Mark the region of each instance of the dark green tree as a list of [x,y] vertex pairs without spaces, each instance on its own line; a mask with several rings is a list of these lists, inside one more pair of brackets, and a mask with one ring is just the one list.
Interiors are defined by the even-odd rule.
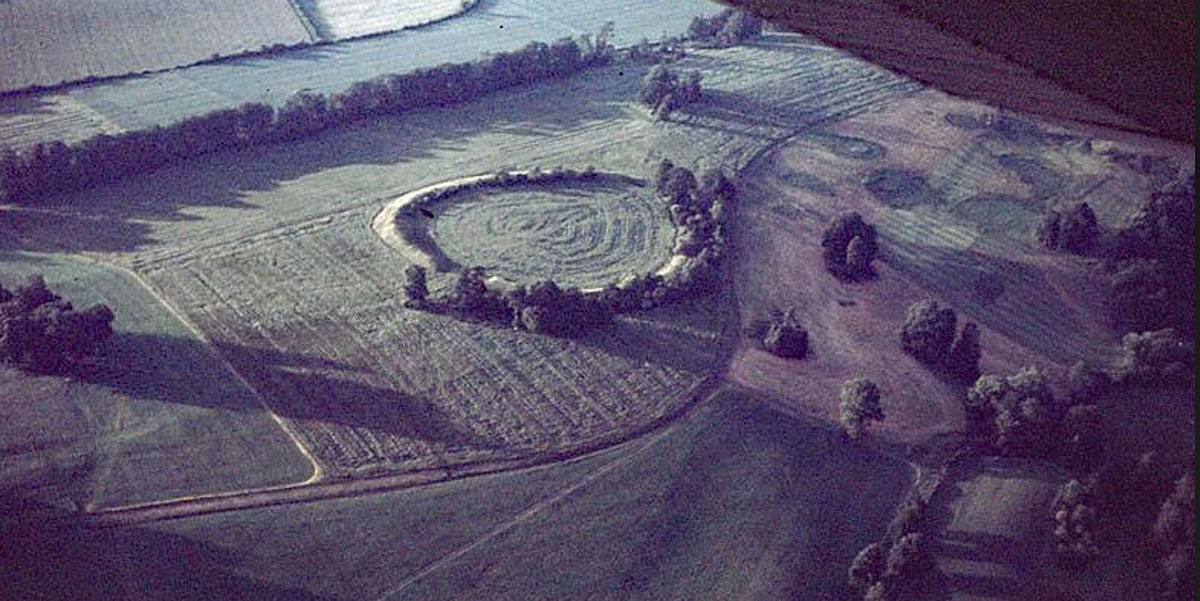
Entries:
[[902,350],[926,364],[938,366],[945,364],[955,335],[957,317],[953,309],[945,307],[933,300],[923,300],[910,305],[907,309],[900,337]]
[[877,386],[868,379],[859,377],[845,382],[841,389],[839,400],[839,420],[845,432],[852,438],[859,438],[865,430],[868,421],[882,421],[885,417],[880,401],[881,397]]
[[796,317],[794,309],[790,308],[785,312],[772,320],[768,327],[762,342],[764,349],[777,356],[792,359],[803,359],[807,353],[809,341],[807,332]]

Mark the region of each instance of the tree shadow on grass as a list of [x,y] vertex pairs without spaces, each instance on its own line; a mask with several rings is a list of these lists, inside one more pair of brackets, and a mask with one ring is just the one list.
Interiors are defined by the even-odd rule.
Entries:
[[[0,209],[0,251],[89,252],[129,252],[156,245],[150,223],[198,220],[204,218],[188,211],[191,207],[222,207],[249,210],[258,208],[245,200],[250,193],[270,190],[310,174],[353,165],[391,166],[439,157],[447,152],[464,148],[471,139],[495,131],[536,138],[555,135],[583,124],[618,117],[626,100],[631,96],[635,77],[614,75],[615,67],[596,70],[563,80],[509,89],[460,105],[418,110],[404,115],[371,118],[338,127],[301,140],[213,154],[168,166],[109,185]],[[364,200],[349,196],[330,200],[349,207]],[[462,174],[452,172],[432,179],[445,179]]]
[[[218,354],[236,368],[265,398],[273,412],[288,418],[332,423],[455,446],[466,445],[478,448],[494,447],[491,442],[467,429],[430,400],[387,387],[361,383],[362,374],[349,366],[326,358],[220,343],[214,345]],[[90,384],[108,387],[129,397],[229,411],[257,411],[263,408],[253,392],[243,386],[231,372],[212,359],[210,349],[194,339],[118,332],[105,346],[99,359],[78,369],[75,377]]]
[[48,508],[29,507],[29,502],[21,499],[17,505],[0,494],[0,565],[5,566],[5,577],[0,580],[0,599],[53,601],[104,601],[162,599],[180,600],[254,599],[264,601],[321,601],[325,599],[304,590],[263,582],[237,573],[244,559],[218,546],[146,527],[100,530],[87,527],[75,516]]

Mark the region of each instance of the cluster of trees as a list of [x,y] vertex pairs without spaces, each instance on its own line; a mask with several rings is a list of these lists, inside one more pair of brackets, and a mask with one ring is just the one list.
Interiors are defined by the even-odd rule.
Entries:
[[726,234],[731,208],[736,196],[736,188],[721,169],[706,170],[698,180],[690,170],[676,166],[667,158],[660,162],[655,181],[657,195],[666,203],[676,230],[674,254],[696,257],[706,250],[724,251]]
[[1194,355],[1194,338],[1186,340],[1179,336],[1173,329],[1168,329],[1126,334],[1122,340],[1122,357],[1115,370],[1116,378],[1123,384],[1136,386],[1143,385],[1174,385],[1192,382],[1195,376]]
[[725,9],[719,13],[707,18],[697,16],[693,18],[688,28],[687,37],[692,40],[707,44],[726,47],[735,45],[746,40],[756,38],[762,34],[763,24],[761,20],[754,16],[744,12],[731,9]]
[[703,76],[697,71],[692,71],[685,80],[660,63],[653,66],[641,79],[638,94],[638,101],[651,109],[652,113],[657,119],[666,120],[672,112],[701,99],[702,95],[701,81]]
[[676,230],[674,253],[681,261],[679,267],[664,282],[668,289],[680,292],[709,289],[716,285],[719,264],[728,252],[728,230],[736,207],[737,193],[736,186],[720,168],[703,171],[699,179],[687,168],[676,166],[667,158],[660,162],[655,179],[656,194],[665,202]]
[[927,540],[921,529],[924,519],[925,503],[918,498],[912,497],[902,502],[891,522],[886,535],[882,541],[870,543],[857,554],[848,571],[849,585],[867,601],[893,601],[924,599],[929,589],[929,577],[935,573],[936,565]]
[[78,361],[95,353],[98,345],[112,335],[111,323],[115,316],[107,306],[100,304],[81,311],[74,310],[72,304],[50,291],[41,275],[31,275],[24,283],[11,292],[0,285],[0,361],[31,371],[46,373],[60,372]]
[[806,357],[809,344],[808,333],[803,327],[796,316],[794,308],[789,308],[784,312],[774,315],[766,327],[762,339],[763,348],[769,352],[777,356],[790,359],[802,359]]
[[1093,488],[1073,478],[1061,487],[1052,506],[1052,511],[1055,524],[1054,533],[1059,564],[1070,567],[1082,567],[1100,555],[1100,550],[1097,537],[1098,511],[1098,504]]
[[942,370],[962,382],[970,383],[980,374],[978,365],[981,355],[978,325],[968,321],[956,335],[957,316],[954,310],[933,300],[923,300],[912,304],[907,308],[900,335],[901,349],[928,366]]
[[1110,307],[1116,325],[1124,331],[1140,331],[1172,328],[1189,337],[1194,337],[1196,256],[1195,239],[1195,200],[1194,179],[1194,175],[1170,182],[1153,194],[1116,235],[1105,264],[1112,288]]
[[1087,203],[1081,203],[1066,211],[1051,210],[1044,217],[1037,230],[1037,239],[1046,248],[1077,253],[1083,253],[1093,249],[1097,242],[1100,234],[1100,228],[1095,214]]
[[578,336],[594,327],[611,321],[613,308],[597,296],[584,295],[576,288],[562,289],[553,281],[545,280],[526,286],[488,286],[485,268],[475,266],[460,271],[449,295],[441,298],[431,298],[428,291],[426,270],[418,265],[411,265],[405,270],[406,278],[404,286],[407,307],[452,314],[461,318],[474,319],[548,335],[567,337]]
[[877,236],[874,226],[865,222],[858,212],[848,212],[840,215],[832,222],[823,234],[822,242],[824,262],[827,270],[839,278],[852,281],[870,278],[874,274],[871,263],[878,251]]
[[219,110],[169,125],[111,135],[103,133],[70,146],[60,141],[40,143],[20,153],[0,147],[0,201],[28,202],[50,193],[89,187],[206,153],[304,137],[330,127],[373,116],[398,113],[422,107],[460,103],[506,88],[569,75],[608,61],[612,52],[604,32],[593,41],[587,37],[581,42],[568,38],[549,44],[535,42],[512,52],[499,53],[475,62],[442,65],[405,74],[382,76],[353,84],[348,90],[328,96],[310,91],[298,91],[278,110],[268,104],[248,103],[237,108]]
[[1061,487],[1052,507],[1054,533],[1060,564],[1071,569],[1081,569],[1113,546],[1124,546],[1131,550],[1154,549],[1162,571],[1165,598],[1190,598],[1194,591],[1194,500],[1195,496],[1194,465],[1184,468],[1184,475],[1174,480],[1172,476],[1180,466],[1165,466],[1153,452],[1135,457],[1123,456],[1115,457],[1085,476],[1070,480]]
[[881,403],[881,396],[877,386],[866,378],[859,377],[845,382],[841,389],[839,399],[839,421],[847,435],[852,439],[857,439],[863,435],[869,421],[881,421],[885,418]]
[[970,434],[979,442],[1005,455],[1039,457],[1058,457],[1085,465],[1095,461],[1104,433],[1097,405],[1077,401],[1061,402],[1052,392],[1045,373],[1035,367],[1027,367],[1007,376],[985,375],[980,377],[964,398],[964,406]]

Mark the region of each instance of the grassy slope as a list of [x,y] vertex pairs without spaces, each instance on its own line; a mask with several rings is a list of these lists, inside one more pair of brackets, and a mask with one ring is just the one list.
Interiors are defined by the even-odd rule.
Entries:
[[[579,461],[379,495],[181,519],[85,536],[83,545],[108,545],[98,565],[79,565],[126,584],[108,598],[191,600],[251,595],[257,599],[728,599],[839,599],[845,565],[864,542],[880,535],[883,522],[910,476],[902,463],[844,443],[833,433],[787,417],[740,393],[726,394],[661,433]],[[32,598],[60,599],[53,578]],[[17,583],[37,570],[33,566],[6,581]],[[76,571],[58,570],[59,580]]]
[[49,255],[12,254],[0,257],[0,275],[10,288],[29,272],[43,272],[51,289],[81,308],[102,301],[116,312],[115,335],[98,364],[83,370],[82,381],[52,376],[29,376],[8,368],[0,369],[0,439],[3,443],[0,486],[6,497],[62,507],[107,507],[187,495],[295,482],[305,479],[312,469],[280,427],[261,409],[254,397],[214,360],[185,327],[128,275],[88,262]]
[[112,1],[80,0],[65,3],[45,0],[20,0],[0,3],[0,65],[0,93],[37,85],[44,86],[94,77],[109,77],[192,64],[219,55],[232,55],[274,44],[294,44],[314,41],[289,0],[206,2],[178,0],[171,2],[135,0]]
[[[678,407],[688,396],[687,387],[718,367],[713,343],[725,313],[709,307],[649,321],[629,321],[580,343],[525,336],[401,309],[398,293],[404,264],[365,227],[380,205],[402,192],[455,175],[516,166],[592,165],[631,174],[648,174],[664,155],[682,164],[740,166],[762,146],[797,127],[883,102],[909,89],[910,84],[826,49],[815,48],[792,36],[775,36],[759,46],[697,53],[678,66],[708,73],[711,100],[670,124],[654,123],[629,102],[644,67],[616,67],[532,89],[515,90],[460,107],[366,122],[292,145],[210,157],[112,186],[71,195],[47,211],[12,211],[0,214],[0,223],[21,245],[114,253],[142,273],[208,333],[285,415],[311,423],[308,439],[346,470],[376,469],[387,463],[415,467],[565,448],[629,432]],[[753,111],[770,109],[767,124],[757,123]]]
[[[1059,374],[1074,360],[1109,361],[1115,357],[1117,337],[1106,325],[1102,287],[1084,259],[1047,253],[1033,246],[1031,231],[1046,208],[1087,200],[1101,206],[1106,224],[1117,224],[1149,190],[1146,179],[1077,144],[1056,145],[1036,139],[1008,139],[981,131],[952,127],[944,118],[947,113],[980,113],[987,107],[927,91],[878,110],[838,122],[822,134],[799,136],[751,170],[750,205],[741,222],[743,239],[757,241],[742,248],[739,291],[745,324],[773,309],[794,306],[813,334],[814,358],[800,363],[777,360],[747,340],[732,373],[741,381],[799,403],[815,415],[834,417],[839,382],[859,374],[870,374],[883,389],[885,410],[896,409],[882,427],[902,439],[914,440],[958,422],[958,391],[899,351],[896,337],[906,304],[922,298],[939,298],[982,327],[983,371],[1000,374],[1031,363],[1049,366]],[[882,250],[875,281],[844,285],[825,273],[820,254],[820,234],[835,214],[856,210],[879,227]],[[929,185],[922,195],[893,201],[892,207],[871,195],[863,183],[885,168],[922,174]],[[1004,166],[998,157],[1019,156],[1043,168],[1041,182]],[[1173,144],[1121,142],[1123,148],[1180,156],[1181,148]]]

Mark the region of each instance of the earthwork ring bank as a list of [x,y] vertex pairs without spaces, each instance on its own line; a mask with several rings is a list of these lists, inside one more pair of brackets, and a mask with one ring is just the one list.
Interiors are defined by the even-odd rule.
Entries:
[[666,206],[642,180],[620,174],[560,169],[548,172],[517,171],[465,177],[411,191],[391,201],[374,217],[373,228],[384,242],[401,253],[408,261],[432,271],[452,272],[480,265],[491,275],[489,286],[529,285],[544,280],[592,293],[631,275],[653,273],[667,277],[680,262],[671,252],[676,230]]

